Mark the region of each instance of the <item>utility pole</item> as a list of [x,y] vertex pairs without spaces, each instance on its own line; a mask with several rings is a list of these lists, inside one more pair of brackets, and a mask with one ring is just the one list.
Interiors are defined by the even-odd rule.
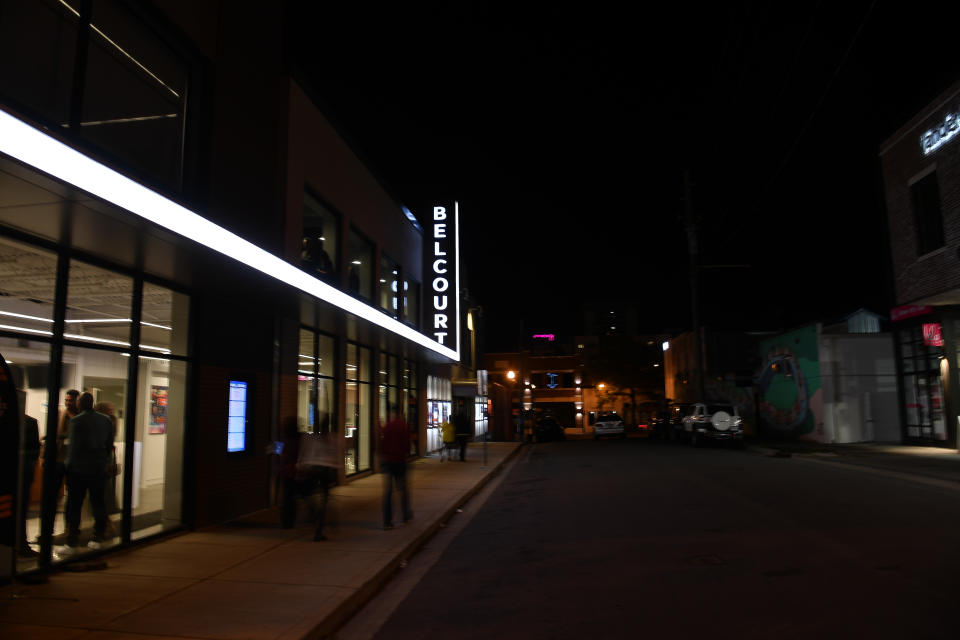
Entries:
[[705,401],[704,381],[699,304],[699,251],[698,238],[699,222],[694,213],[692,198],[692,184],[688,170],[684,169],[684,215],[683,220],[687,236],[688,244],[692,323],[694,335],[695,354],[694,365],[695,387],[697,395],[697,401],[701,402]]

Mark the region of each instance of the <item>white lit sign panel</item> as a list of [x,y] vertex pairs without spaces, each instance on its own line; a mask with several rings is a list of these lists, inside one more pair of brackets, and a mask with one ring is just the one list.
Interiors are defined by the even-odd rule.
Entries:
[[458,205],[455,201],[452,207],[446,206],[434,206],[432,212],[429,257],[431,285],[431,314],[428,332],[439,344],[452,349],[459,350],[460,319],[459,313]]
[[947,113],[942,122],[933,128],[928,130],[920,136],[920,141],[921,147],[924,155],[929,155],[944,145],[956,136],[960,131],[960,112],[954,113]]

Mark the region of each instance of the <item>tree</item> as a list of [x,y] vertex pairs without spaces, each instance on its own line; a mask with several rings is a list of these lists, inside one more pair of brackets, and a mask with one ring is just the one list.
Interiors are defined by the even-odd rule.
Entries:
[[603,381],[605,387],[598,395],[598,408],[602,411],[607,403],[618,397],[624,400],[624,420],[631,425],[637,424],[642,416],[637,408],[638,402],[651,402],[659,404],[663,401],[664,389],[661,346],[654,340],[652,346],[645,337],[617,336],[601,336],[597,349],[588,359],[586,365],[594,380]]

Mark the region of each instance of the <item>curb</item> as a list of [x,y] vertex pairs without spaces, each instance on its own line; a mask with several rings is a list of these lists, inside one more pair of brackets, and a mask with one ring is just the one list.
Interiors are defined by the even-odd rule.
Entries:
[[420,534],[409,543],[389,562],[309,631],[299,637],[314,640],[321,640],[328,638],[347,622],[352,616],[371,600],[416,551],[432,538],[463,504],[467,502],[475,495],[495,476],[500,473],[503,467],[523,450],[526,443],[522,443],[506,456],[474,486],[470,488]]

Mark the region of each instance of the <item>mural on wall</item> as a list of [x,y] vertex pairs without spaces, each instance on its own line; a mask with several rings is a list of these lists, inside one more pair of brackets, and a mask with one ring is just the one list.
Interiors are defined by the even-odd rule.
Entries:
[[796,330],[761,342],[761,352],[765,354],[756,385],[759,398],[760,419],[765,427],[778,435],[789,436],[819,441],[823,439],[822,392],[819,365],[817,329],[815,325]]

